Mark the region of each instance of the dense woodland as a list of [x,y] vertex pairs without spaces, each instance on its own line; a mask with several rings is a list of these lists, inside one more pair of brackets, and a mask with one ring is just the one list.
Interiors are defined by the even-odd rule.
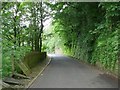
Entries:
[[117,74],[118,68],[118,31],[120,31],[120,3],[60,3],[54,6],[53,5],[53,9],[58,11],[55,14],[55,19],[54,23],[55,29],[54,29],[57,34],[61,37],[62,41],[61,41],[64,48],[63,49],[64,53],[65,53],[68,55],[73,56],[81,60],[83,60],[94,65],[99,65],[103,68],[107,70],[111,71]]
[[[2,27],[0,31],[2,31],[2,43],[3,49],[2,66],[3,64],[2,70],[3,76],[8,76],[12,72],[11,67],[12,69],[11,59],[14,59],[15,61],[20,60],[26,55],[26,53],[33,51],[41,52],[42,51],[54,52],[54,50],[56,46],[62,48],[62,50],[64,54],[72,56],[86,62],[94,65],[98,65],[102,68],[106,70],[114,73],[117,74],[118,68],[118,55],[119,51],[118,46],[118,38],[119,40],[118,34],[119,36],[118,31],[120,31],[120,3],[108,3],[96,2],[92,3],[74,2],[59,2],[54,4],[50,3],[36,2],[38,3],[28,2],[23,2],[19,3],[15,2],[7,3],[2,3],[1,15],[2,17]],[[49,27],[50,32],[48,31],[50,33],[44,33],[44,27],[43,23],[50,18],[52,18],[52,25],[50,29]]]
[[37,51],[41,52],[42,50],[42,40],[43,26],[44,28],[43,23],[46,19],[46,16],[48,19],[48,14],[46,5],[41,2],[37,3],[27,2],[28,3],[12,2],[10,3],[8,2],[4,3],[6,2],[2,3],[2,8],[1,12],[2,18],[2,40],[3,50],[2,55],[3,53],[2,64],[3,68],[2,72],[3,76],[10,75],[12,71],[12,61],[14,58],[14,61],[20,60],[28,53],[32,51]]

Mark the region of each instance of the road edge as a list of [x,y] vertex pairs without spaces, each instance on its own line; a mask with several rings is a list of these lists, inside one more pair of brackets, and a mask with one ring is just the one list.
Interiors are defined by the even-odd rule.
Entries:
[[37,76],[32,80],[31,81],[25,88],[28,89],[34,82],[41,74],[46,68],[50,63],[52,59],[49,55],[48,58],[49,61],[48,62],[43,69],[39,72]]
[[107,71],[102,69],[98,66],[95,66],[86,62],[81,60],[77,58],[72,56],[66,55],[68,57],[72,58],[79,63],[81,63],[88,66],[92,68],[100,71],[107,75],[108,77],[116,80],[119,81],[119,76],[117,76]]

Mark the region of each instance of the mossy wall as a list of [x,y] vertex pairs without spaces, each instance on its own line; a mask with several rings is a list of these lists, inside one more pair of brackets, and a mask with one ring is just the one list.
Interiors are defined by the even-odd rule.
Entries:
[[45,59],[47,55],[46,52],[30,52],[32,53],[28,53],[24,58],[22,61],[24,62],[22,63],[25,63],[28,67],[33,68],[34,67]]

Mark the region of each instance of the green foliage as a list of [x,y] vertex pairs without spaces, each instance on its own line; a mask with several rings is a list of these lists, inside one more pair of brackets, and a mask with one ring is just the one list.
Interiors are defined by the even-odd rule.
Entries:
[[[41,51],[42,43],[42,35],[43,25],[43,20],[46,19],[46,13],[43,7],[43,3],[39,2],[40,3],[22,2],[3,2],[2,4],[2,8],[0,12],[2,18],[1,21],[1,26],[0,30],[2,33],[3,52],[1,53],[3,54],[2,61],[2,69],[3,77],[10,75],[12,67],[12,62],[10,61],[14,60],[14,62],[17,62],[18,60],[22,60],[23,58],[26,54],[27,53],[31,51]],[[16,71],[19,71],[17,67],[15,64],[15,69],[17,69]],[[1,40],[1,36],[0,38]],[[44,6],[45,8],[45,5]]]
[[[9,76],[11,74],[12,70],[12,59],[15,59],[15,62],[19,60],[23,60],[22,59],[29,51],[30,53],[30,47],[23,46],[21,47],[17,47],[15,51],[13,47],[12,49],[13,43],[9,41],[4,39],[3,44],[2,42],[3,46],[2,50],[3,49],[2,55],[3,53],[2,58],[2,73],[3,79],[5,76]],[[19,71],[18,67],[16,70],[17,71]],[[17,67],[16,65],[15,67]]]
[[[117,65],[118,67],[118,41],[119,37],[118,36],[118,32],[120,29],[120,3],[100,3],[98,2],[94,3],[90,3],[84,2],[86,3],[64,2],[57,2],[55,5],[47,3],[45,4],[41,3],[21,2],[18,3],[14,2],[5,2],[3,3],[2,4],[2,10],[0,11],[2,19],[1,20],[1,31],[3,35],[2,39],[3,45],[3,58],[2,56],[3,64],[3,69],[2,71],[4,76],[10,75],[11,71],[11,60],[14,56],[15,61],[20,60],[24,57],[26,53],[30,52],[31,50],[40,51],[41,51],[41,46],[43,51],[45,50],[48,52],[55,52],[55,48],[57,48],[61,46],[65,54],[71,55],[84,61],[95,65],[99,62],[103,68],[108,69],[106,70],[114,71],[118,70]],[[49,32],[44,33],[46,34],[42,34],[43,30],[43,22],[49,18],[48,10],[49,10],[47,6],[50,6],[52,11],[51,15],[53,15],[53,24],[54,26],[50,28],[52,30]],[[43,48],[42,45],[42,39],[44,40],[43,44]]]
[[116,69],[118,67],[116,67],[118,60],[117,62],[118,58],[118,55],[117,57],[118,53],[118,37],[117,33],[119,32],[115,31],[114,32],[108,35],[107,35],[104,33],[101,34],[96,42],[97,43],[95,49],[94,53],[93,51],[92,63],[100,62],[103,66],[104,68],[109,69],[112,71]]
[[55,14],[54,17],[54,30],[60,38],[62,43],[62,47],[65,54],[71,55],[84,61],[95,65],[98,63],[100,63],[101,67],[105,68],[106,69],[115,73],[117,73],[118,67],[117,68],[118,64],[118,32],[120,29],[120,5],[119,3],[73,3],[69,2],[67,3],[56,3],[55,5],[51,5],[51,8],[57,12],[53,14]]
[[[104,9],[106,10],[105,19],[107,21],[105,21],[101,24],[98,26],[97,30],[100,30],[101,29],[102,31],[100,35],[96,41],[95,51],[93,52],[92,63],[96,63],[97,62],[101,63],[102,66],[106,69],[112,71],[117,74],[118,74],[118,32],[120,29],[119,24],[120,26],[120,22],[118,18],[120,17],[120,14],[118,12],[120,11],[119,6],[120,8],[119,4],[120,5],[119,3],[103,3],[101,4]],[[103,28],[99,28],[101,25]]]
[[53,30],[57,29],[56,25],[54,26],[51,25],[47,28],[49,29],[44,30],[43,39],[43,51],[46,51],[48,53],[55,53],[55,49],[58,48],[62,47],[61,46],[60,37],[58,37],[58,33],[55,31]]

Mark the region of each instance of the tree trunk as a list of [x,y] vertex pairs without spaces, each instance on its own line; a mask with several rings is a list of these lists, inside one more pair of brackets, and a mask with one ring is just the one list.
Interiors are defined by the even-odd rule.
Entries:
[[18,40],[18,44],[20,48],[21,43],[20,39],[21,40],[20,38],[20,33],[21,35],[20,30],[18,30],[18,37],[19,35]]
[[39,38],[40,40],[40,49],[39,49],[41,53],[42,49],[42,39],[43,27],[44,27],[43,24],[43,12],[42,8],[43,10],[42,6],[42,2],[40,2],[40,12],[41,16],[40,17],[40,21],[41,25]]
[[36,35],[35,40],[35,51],[39,51],[39,39]]
[[32,36],[31,45],[32,43],[32,48],[31,48],[33,52],[34,48],[34,41]]

